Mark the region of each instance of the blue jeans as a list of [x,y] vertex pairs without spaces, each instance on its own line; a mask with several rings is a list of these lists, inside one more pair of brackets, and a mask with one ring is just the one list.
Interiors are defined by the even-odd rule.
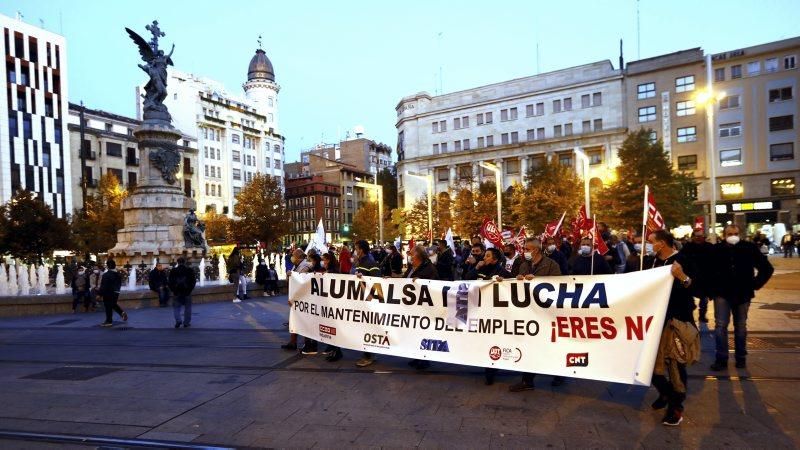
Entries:
[[169,289],[166,287],[162,287],[158,289],[159,301],[159,305],[164,306],[168,305],[169,301],[170,293]]
[[[176,295],[173,298],[173,308],[174,316],[176,323],[181,323],[181,322],[185,325],[189,325],[191,322],[191,308],[192,310],[191,295],[184,296]],[[181,308],[184,307],[183,318],[181,316]]]
[[736,360],[745,360],[747,355],[746,346],[746,338],[747,332],[746,323],[750,304],[750,300],[739,304],[733,304],[724,298],[717,296],[714,302],[715,325],[716,359],[719,361],[726,361],[729,359],[728,326],[733,315],[734,334],[735,354]]
[[247,296],[247,278],[242,274],[238,274],[238,282],[237,286],[236,297],[240,299],[240,300],[244,300]]

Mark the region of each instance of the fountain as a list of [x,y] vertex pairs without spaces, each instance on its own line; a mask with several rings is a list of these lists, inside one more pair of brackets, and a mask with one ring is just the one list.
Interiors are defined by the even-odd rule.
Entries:
[[229,284],[227,269],[225,259],[223,255],[219,255],[218,272],[219,270],[219,284]]
[[129,271],[128,284],[127,289],[132,291],[136,289],[136,269],[135,267],[131,267]]
[[30,293],[29,275],[27,268],[23,263],[19,265],[18,277],[19,295],[28,296]]
[[4,264],[0,263],[0,296],[8,296],[8,283],[7,279],[6,268]]
[[156,268],[156,267],[158,263],[158,259],[154,257],[153,259],[153,263],[151,269],[151,270]]
[[47,294],[47,286],[49,282],[49,270],[46,265],[42,264],[38,269],[38,279],[37,290],[39,295],[43,295]]
[[205,258],[202,258],[200,263],[199,266],[199,286],[204,288],[206,280],[205,269],[206,265],[205,262]]
[[62,264],[58,264],[58,268],[56,278],[56,294],[66,294],[66,288],[65,284],[63,266]]
[[252,264],[252,268],[250,276],[251,277],[251,281],[254,281],[256,277],[256,272],[258,261],[258,256],[260,256],[256,253],[253,257]]
[[29,267],[29,284],[31,292],[31,293],[35,293],[38,284],[37,281],[37,273],[35,264],[31,264]]
[[16,266],[15,264],[10,264],[8,270],[8,295],[13,296],[17,295],[18,291],[18,286]]

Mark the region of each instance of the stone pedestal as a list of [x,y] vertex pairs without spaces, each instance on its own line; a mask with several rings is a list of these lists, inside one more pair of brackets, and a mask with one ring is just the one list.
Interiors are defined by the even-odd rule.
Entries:
[[160,124],[147,123],[133,132],[139,144],[140,163],[139,172],[139,184],[123,202],[124,228],[118,231],[118,240],[116,246],[109,250],[109,256],[113,258],[119,267],[127,263],[135,265],[143,262],[149,266],[156,257],[163,263],[171,262],[183,255],[189,262],[198,263],[205,254],[207,247],[187,247],[184,238],[184,219],[189,210],[196,208],[196,202],[185,195],[175,177],[180,166],[181,155],[178,151],[176,143],[181,136],[173,127]]

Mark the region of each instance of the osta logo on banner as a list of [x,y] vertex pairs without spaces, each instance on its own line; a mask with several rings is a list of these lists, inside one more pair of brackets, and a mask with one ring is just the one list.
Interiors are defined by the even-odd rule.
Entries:
[[374,334],[368,333],[364,334],[363,340],[366,347],[374,347],[386,349],[389,349],[391,346],[388,336],[388,331],[385,331],[384,334]]
[[449,348],[447,340],[422,339],[420,345],[420,349],[423,350],[442,352],[449,352]]
[[568,353],[566,356],[566,367],[587,367],[589,363],[589,353]]
[[519,362],[522,358],[522,353],[520,348],[503,348],[496,346],[494,346],[489,349],[489,356],[492,361],[496,361],[501,360],[506,361]]
[[331,337],[336,335],[336,328],[334,327],[329,326],[321,324],[319,324],[319,331],[321,339],[330,339]]

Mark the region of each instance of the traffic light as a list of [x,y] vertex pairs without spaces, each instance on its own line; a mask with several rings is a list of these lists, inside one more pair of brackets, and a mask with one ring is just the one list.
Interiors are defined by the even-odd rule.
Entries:
[[342,236],[349,236],[350,234],[350,225],[345,223],[342,227]]

